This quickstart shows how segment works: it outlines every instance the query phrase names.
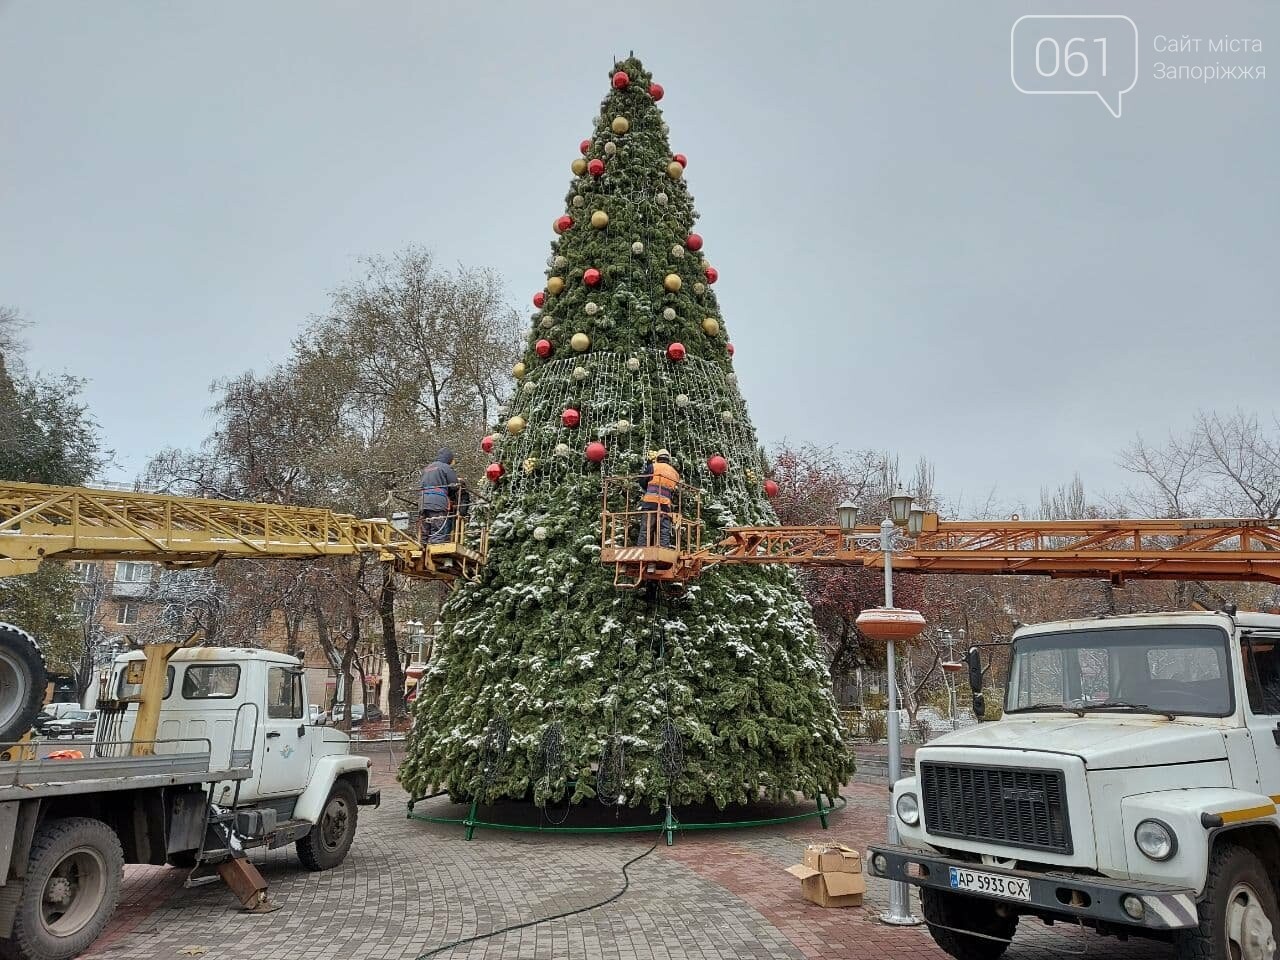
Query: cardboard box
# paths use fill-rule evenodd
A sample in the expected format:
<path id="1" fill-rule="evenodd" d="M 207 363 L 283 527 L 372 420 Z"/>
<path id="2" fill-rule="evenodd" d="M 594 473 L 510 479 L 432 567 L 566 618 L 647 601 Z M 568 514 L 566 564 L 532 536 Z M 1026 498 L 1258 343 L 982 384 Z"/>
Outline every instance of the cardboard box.
<path id="1" fill-rule="evenodd" d="M 843 908 L 861 906 L 866 888 L 865 879 L 861 873 L 838 871 L 824 872 L 802 864 L 787 868 L 787 872 L 801 881 L 801 892 L 806 899 L 824 908 Z"/>
<path id="2" fill-rule="evenodd" d="M 821 872 L 862 873 L 861 857 L 858 851 L 843 844 L 812 844 L 807 846 L 804 852 L 804 865 Z"/>

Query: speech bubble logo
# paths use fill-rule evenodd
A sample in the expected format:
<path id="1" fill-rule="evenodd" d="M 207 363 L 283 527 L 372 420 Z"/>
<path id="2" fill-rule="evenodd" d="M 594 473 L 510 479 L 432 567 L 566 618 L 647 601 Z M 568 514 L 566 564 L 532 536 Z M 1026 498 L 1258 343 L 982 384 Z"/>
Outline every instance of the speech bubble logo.
<path id="1" fill-rule="evenodd" d="M 1135 23 L 1125 15 L 1024 15 L 1014 22 L 1010 37 L 1011 78 L 1016 90 L 1026 94 L 1096 95 L 1116 119 L 1121 116 L 1122 96 L 1136 85 L 1138 66 L 1138 35 Z"/>

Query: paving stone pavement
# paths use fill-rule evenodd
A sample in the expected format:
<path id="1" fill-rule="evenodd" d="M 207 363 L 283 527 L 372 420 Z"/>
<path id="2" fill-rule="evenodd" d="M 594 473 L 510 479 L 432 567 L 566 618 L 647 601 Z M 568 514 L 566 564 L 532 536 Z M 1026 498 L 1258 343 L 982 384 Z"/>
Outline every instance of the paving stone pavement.
<path id="1" fill-rule="evenodd" d="M 469 844 L 459 828 L 406 819 L 405 794 L 393 782 L 394 758 L 369 748 L 384 795 L 381 809 L 362 809 L 359 833 L 346 863 L 331 872 L 303 871 L 292 848 L 254 856 L 281 910 L 264 916 L 245 915 L 220 885 L 184 889 L 181 871 L 148 867 L 128 868 L 121 908 L 111 926 L 86 957 L 109 960 L 197 957 L 215 960 L 415 960 L 430 949 L 464 937 L 592 903 L 614 894 L 621 886 L 620 866 L 653 843 L 644 835 L 590 837 L 479 832 Z M 525 960 L 635 960 L 807 958 L 834 960 L 943 959 L 923 928 L 891 928 L 875 920 L 888 901 L 886 885 L 873 879 L 863 908 L 825 911 L 799 898 L 798 883 L 783 871 L 811 838 L 837 839 L 861 848 L 882 834 L 886 814 L 884 785 L 852 784 L 847 791 L 850 801 L 824 834 L 814 821 L 785 827 L 684 834 L 669 848 L 662 843 L 630 869 L 631 887 L 623 898 L 604 908 L 462 946 L 440 955 L 451 960 L 518 958 Z M 1065 954 L 1089 960 L 1122 956 L 1129 960 L 1172 960 L 1169 948 L 1134 941 L 1124 944 L 1027 922 L 1007 954 L 1010 960 L 1060 960 Z"/>

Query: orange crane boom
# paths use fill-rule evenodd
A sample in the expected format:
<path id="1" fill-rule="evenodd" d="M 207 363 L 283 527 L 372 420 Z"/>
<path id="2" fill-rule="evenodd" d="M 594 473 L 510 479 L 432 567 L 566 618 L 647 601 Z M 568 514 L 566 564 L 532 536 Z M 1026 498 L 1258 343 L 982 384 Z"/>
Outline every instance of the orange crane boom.
<path id="1" fill-rule="evenodd" d="M 893 555 L 894 569 L 921 573 L 1030 575 L 1109 579 L 1118 584 L 1130 579 L 1249 581 L 1280 583 L 1280 520 L 1225 518 L 1195 519 L 1149 519 L 949 521 L 926 513 L 921 533 Z M 654 515 L 640 510 L 631 493 L 635 478 L 611 478 L 605 483 L 600 561 L 615 566 L 615 583 L 631 588 L 645 582 L 683 582 L 696 578 L 705 568 L 726 564 L 773 564 L 882 568 L 878 526 L 861 526 L 847 532 L 835 525 L 730 527 L 716 544 L 702 545 L 700 492 L 693 488 L 681 489 L 671 525 L 673 532 L 666 546 L 639 545 L 634 533 Z"/>
<path id="2" fill-rule="evenodd" d="M 896 570 L 930 573 L 1041 575 L 1056 577 L 1098 577 L 1120 582 L 1126 579 L 1227 580 L 1280 582 L 1280 522 L 1225 518 L 1185 520 L 950 521 L 938 520 L 892 559 Z M 878 527 L 858 527 L 851 537 L 836 526 L 826 527 L 731 527 L 717 545 L 689 555 L 683 561 L 699 568 L 721 563 L 787 563 L 817 566 L 883 566 L 883 552 L 857 543 L 878 534 Z"/>

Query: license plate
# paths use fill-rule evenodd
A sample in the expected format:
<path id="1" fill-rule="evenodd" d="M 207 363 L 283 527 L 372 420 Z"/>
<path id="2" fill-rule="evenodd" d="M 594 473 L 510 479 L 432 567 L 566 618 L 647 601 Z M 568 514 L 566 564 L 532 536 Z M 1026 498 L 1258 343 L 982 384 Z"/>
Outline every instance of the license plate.
<path id="1" fill-rule="evenodd" d="M 950 885 L 952 889 L 963 890 L 995 897 L 1023 901 L 1030 901 L 1031 897 L 1029 880 L 953 867 L 950 867 Z"/>

